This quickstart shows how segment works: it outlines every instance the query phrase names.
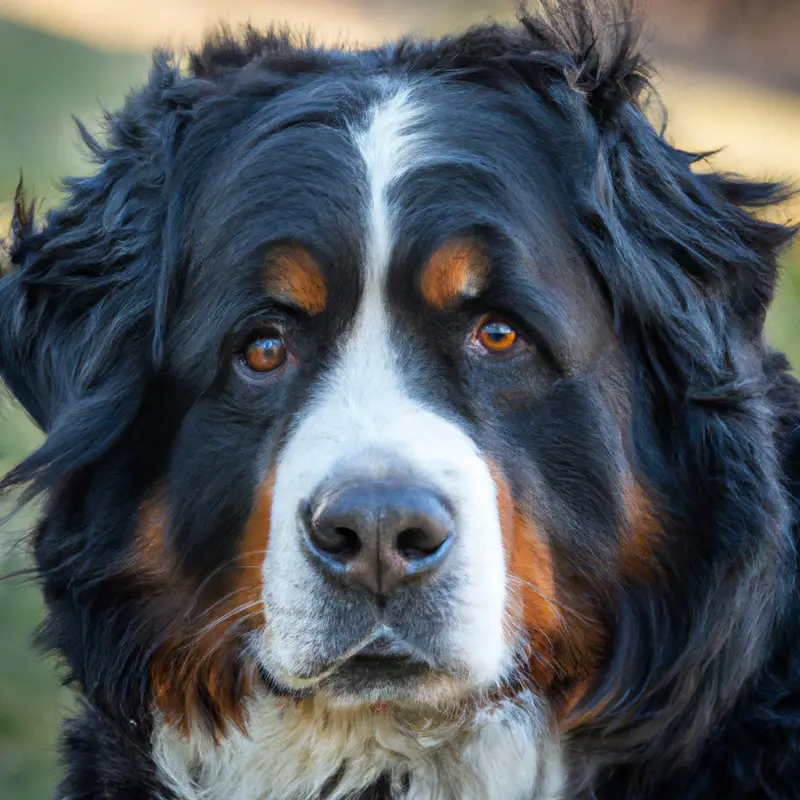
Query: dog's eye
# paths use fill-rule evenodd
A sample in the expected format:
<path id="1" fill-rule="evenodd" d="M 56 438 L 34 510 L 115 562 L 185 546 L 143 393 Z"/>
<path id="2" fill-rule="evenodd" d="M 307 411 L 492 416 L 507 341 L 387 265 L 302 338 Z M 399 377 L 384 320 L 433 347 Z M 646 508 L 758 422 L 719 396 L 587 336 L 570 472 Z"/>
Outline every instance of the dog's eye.
<path id="1" fill-rule="evenodd" d="M 475 332 L 474 339 L 487 353 L 495 355 L 507 354 L 511 352 L 520 339 L 519 334 L 512 325 L 503 320 L 495 318 L 489 318 L 483 320 Z"/>
<path id="2" fill-rule="evenodd" d="M 282 337 L 276 333 L 268 333 L 251 340 L 246 347 L 243 354 L 243 359 L 248 368 L 254 372 L 262 373 L 272 371 L 280 367 L 286 359 L 286 348 Z"/>

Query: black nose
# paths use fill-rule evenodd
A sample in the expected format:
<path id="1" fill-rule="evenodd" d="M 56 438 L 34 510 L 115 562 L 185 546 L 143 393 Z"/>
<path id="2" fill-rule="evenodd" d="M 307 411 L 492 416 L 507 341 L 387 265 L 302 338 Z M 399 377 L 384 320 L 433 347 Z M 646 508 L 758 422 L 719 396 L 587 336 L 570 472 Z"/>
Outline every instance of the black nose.
<path id="1" fill-rule="evenodd" d="M 409 581 L 428 576 L 441 566 L 450 548 L 454 534 L 454 521 L 444 501 L 429 489 L 397 482 L 369 480 L 350 484 L 338 490 L 319 492 L 306 510 L 306 531 L 305 544 L 309 553 L 322 569 L 349 584 L 360 586 L 383 598 Z"/>

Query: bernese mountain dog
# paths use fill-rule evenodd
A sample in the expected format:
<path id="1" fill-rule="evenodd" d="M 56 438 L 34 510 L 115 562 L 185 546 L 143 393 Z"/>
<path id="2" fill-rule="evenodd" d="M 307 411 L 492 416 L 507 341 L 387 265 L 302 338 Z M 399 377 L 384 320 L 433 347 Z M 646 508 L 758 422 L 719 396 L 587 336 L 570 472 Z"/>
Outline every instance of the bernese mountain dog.
<path id="1" fill-rule="evenodd" d="M 19 192 L 10 246 L 10 270 L 0 285 L 0 367 L 3 378 L 48 438 L 4 480 L 44 499 L 32 546 L 48 610 L 42 641 L 62 656 L 83 704 L 65 729 L 63 800 L 773 800 L 800 797 L 800 610 L 797 549 L 800 520 L 800 389 L 784 356 L 765 343 L 764 320 L 776 283 L 776 258 L 795 232 L 760 213 L 788 190 L 698 168 L 704 156 L 671 146 L 647 115 L 648 73 L 631 12 L 596 4 L 552 3 L 513 26 L 486 24 L 438 41 L 408 39 L 373 49 L 330 49 L 278 32 L 215 35 L 185 65 L 159 54 L 146 85 L 109 116 L 103 143 L 83 133 L 97 168 L 91 176 L 68 180 L 66 200 L 39 225 Z"/>

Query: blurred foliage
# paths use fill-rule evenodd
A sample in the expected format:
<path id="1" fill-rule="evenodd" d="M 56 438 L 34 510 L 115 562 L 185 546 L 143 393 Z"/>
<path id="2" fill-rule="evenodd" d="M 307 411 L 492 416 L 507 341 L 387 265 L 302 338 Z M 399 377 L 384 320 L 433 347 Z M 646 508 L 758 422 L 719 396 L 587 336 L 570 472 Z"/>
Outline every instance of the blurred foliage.
<path id="1" fill-rule="evenodd" d="M 142 55 L 121 55 L 99 51 L 78 43 L 55 37 L 7 20 L 0 20 L 0 168 L 0 203 L 10 198 L 23 170 L 26 183 L 37 195 L 53 202 L 57 196 L 54 190 L 60 177 L 86 169 L 77 146 L 78 138 L 72 116 L 86 117 L 88 122 L 101 116 L 101 105 L 115 107 L 131 86 L 141 82 L 148 68 L 148 59 Z"/>
<path id="2" fill-rule="evenodd" d="M 0 498 L 0 522 L 4 521 L 0 538 L 0 689 L 0 793 L 4 800 L 39 800 L 50 796 L 57 777 L 55 745 L 58 722 L 68 708 L 70 692 L 60 687 L 52 659 L 35 654 L 31 647 L 31 633 L 42 617 L 42 602 L 35 581 L 24 570 L 30 565 L 26 555 L 27 535 L 35 515 L 31 508 L 7 518 L 12 511 L 14 498 Z M 0 475 L 40 443 L 42 437 L 31 421 L 0 393 Z"/>
<path id="3" fill-rule="evenodd" d="M 32 653 L 29 642 L 32 627 L 39 621 L 42 615 L 41 601 L 36 586 L 19 578 L 0 581 L 0 649 L 2 656 L 0 663 L 0 784 L 3 800 L 42 800 L 50 796 L 58 775 L 55 745 L 58 722 L 68 711 L 70 699 L 69 692 L 59 686 L 52 661 Z M 3 574 L 24 564 L 22 557 L 3 561 Z"/>
<path id="4" fill-rule="evenodd" d="M 89 124 L 100 117 L 100 106 L 116 107 L 130 86 L 142 82 L 148 63 L 142 56 L 107 53 L 39 32 L 14 23 L 0 20 L 0 149 L 0 220 L 5 226 L 20 168 L 24 167 L 26 183 L 45 206 L 58 200 L 57 178 L 86 171 L 70 114 L 84 117 Z M 57 776 L 55 745 L 58 723 L 71 703 L 68 691 L 59 687 L 53 663 L 30 650 L 30 638 L 43 613 L 36 585 L 19 577 L 0 581 L 0 796 L 5 800 L 42 800 L 50 795 Z M 786 350 L 796 365 L 800 365 L 800 248 L 788 255 L 778 297 L 767 324 L 774 344 Z M 0 475 L 37 445 L 41 436 L 27 417 L 10 401 L 0 395 Z M 23 532 L 31 526 L 31 512 L 17 515 L 0 530 L 0 574 L 7 574 L 26 565 Z M 10 500 L 0 503 L 0 516 L 8 512 Z"/>
<path id="5" fill-rule="evenodd" d="M 72 114 L 85 118 L 90 129 L 97 129 L 96 121 L 102 117 L 102 106 L 117 106 L 130 87 L 143 81 L 149 62 L 145 56 L 107 53 L 39 32 L 16 23 L 0 20 L 0 207 L 1 239 L 5 235 L 11 199 L 22 169 L 28 191 L 43 205 L 53 205 L 59 198 L 58 180 L 63 176 L 86 171 Z M 56 739 L 59 721 L 68 711 L 71 694 L 60 686 L 53 660 L 33 652 L 30 636 L 42 617 L 42 604 L 36 583 L 24 575 L 0 580 L 0 799 L 5 800 L 43 800 L 51 796 L 57 779 Z M 0 475 L 41 442 L 41 435 L 27 417 L 0 393 Z M 32 512 L 16 514 L 0 528 L 0 575 L 6 576 L 27 566 L 25 533 L 32 527 Z M 12 509 L 11 498 L 0 502 L 0 522 Z"/>

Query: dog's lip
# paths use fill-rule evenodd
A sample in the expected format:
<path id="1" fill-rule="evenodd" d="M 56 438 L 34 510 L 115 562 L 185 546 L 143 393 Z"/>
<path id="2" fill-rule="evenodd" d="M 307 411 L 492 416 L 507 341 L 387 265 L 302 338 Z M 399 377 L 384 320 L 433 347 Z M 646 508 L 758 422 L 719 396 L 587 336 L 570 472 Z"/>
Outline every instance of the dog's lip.
<path id="1" fill-rule="evenodd" d="M 365 677 L 409 677 L 434 668 L 429 658 L 403 640 L 393 636 L 381 635 L 370 641 L 340 664 L 337 672 L 356 673 Z"/>
<path id="2" fill-rule="evenodd" d="M 294 674 L 280 673 L 274 679 L 294 693 L 311 690 L 335 674 L 354 673 L 364 677 L 385 675 L 408 676 L 436 668 L 431 658 L 423 652 L 395 634 L 390 628 L 382 627 L 337 658 L 330 661 L 325 666 L 303 674 Z"/>
<path id="3" fill-rule="evenodd" d="M 341 674 L 345 673 L 354 674 L 365 677 L 396 678 L 411 677 L 427 670 L 428 666 L 424 662 L 404 657 L 374 657 L 357 654 L 341 665 L 338 671 Z"/>
<path id="4" fill-rule="evenodd" d="M 424 656 L 419 650 L 400 638 L 390 634 L 381 634 L 368 642 L 360 649 L 353 654 L 349 660 L 358 659 L 365 661 L 371 660 L 378 661 L 412 662 L 430 664 L 430 659 Z"/>

